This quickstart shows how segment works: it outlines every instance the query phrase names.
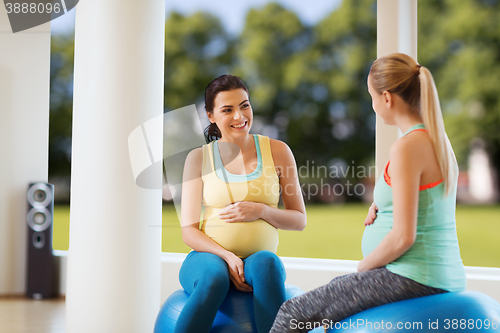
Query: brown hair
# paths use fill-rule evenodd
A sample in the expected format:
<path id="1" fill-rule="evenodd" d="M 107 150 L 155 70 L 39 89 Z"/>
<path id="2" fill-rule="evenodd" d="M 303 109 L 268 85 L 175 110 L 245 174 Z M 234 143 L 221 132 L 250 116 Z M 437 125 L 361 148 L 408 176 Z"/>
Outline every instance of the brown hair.
<path id="1" fill-rule="evenodd" d="M 245 90 L 248 95 L 248 89 L 242 79 L 236 76 L 228 75 L 222 75 L 215 79 L 206 87 L 205 92 L 205 109 L 207 113 L 212 113 L 214 108 L 214 102 L 217 94 L 223 91 L 228 91 L 232 90 L 241 89 Z M 222 136 L 219 128 L 215 123 L 211 123 L 210 125 L 205 128 L 204 133 L 207 143 L 221 138 Z"/>
<path id="2" fill-rule="evenodd" d="M 418 113 L 423 119 L 424 124 L 432 141 L 434 149 L 443 178 L 446 195 L 451 191 L 451 185 L 455 183 L 457 175 L 456 161 L 454 153 L 448 138 L 446 134 L 437 91 L 432 75 L 428 69 L 420 65 L 411 57 L 405 54 L 399 53 L 394 53 L 378 58 L 373 64 L 370 70 L 371 81 L 373 87 L 379 95 L 386 91 L 397 94 L 410 106 L 412 112 Z"/>

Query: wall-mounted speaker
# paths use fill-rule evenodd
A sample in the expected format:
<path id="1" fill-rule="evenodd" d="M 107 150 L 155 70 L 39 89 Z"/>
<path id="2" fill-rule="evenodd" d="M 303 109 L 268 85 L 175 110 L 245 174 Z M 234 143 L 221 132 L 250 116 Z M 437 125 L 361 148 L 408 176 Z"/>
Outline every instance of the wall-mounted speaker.
<path id="1" fill-rule="evenodd" d="M 55 257 L 52 255 L 52 231 L 54 204 L 53 200 L 54 188 L 53 184 L 43 183 L 30 183 L 27 194 L 28 207 L 27 218 L 27 242 L 28 246 L 27 257 L 27 296 L 31 298 L 38 299 L 49 298 L 57 296 L 57 289 L 58 277 Z"/>

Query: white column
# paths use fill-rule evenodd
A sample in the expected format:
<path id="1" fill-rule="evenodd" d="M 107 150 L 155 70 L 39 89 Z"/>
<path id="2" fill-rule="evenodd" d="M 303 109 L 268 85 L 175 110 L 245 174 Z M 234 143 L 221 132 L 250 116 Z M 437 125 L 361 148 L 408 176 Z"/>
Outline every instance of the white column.
<path id="1" fill-rule="evenodd" d="M 154 174 L 158 190 L 144 189 L 136 186 L 128 151 L 128 136 L 137 126 L 163 114 L 164 50 L 164 21 L 165 9 L 163 0 L 87 0 L 80 1 L 76 8 L 72 167 L 70 238 L 68 256 L 66 312 L 67 333 L 152 332 L 155 318 L 160 306 L 160 272 L 161 192 L 162 172 L 160 164 Z M 161 134 L 147 139 L 160 143 L 152 146 L 152 155 L 162 154 L 162 138 Z"/>
<path id="2" fill-rule="evenodd" d="M 417 0 L 377 0 L 377 57 L 396 52 L 405 53 L 417 60 Z M 394 126 L 385 125 L 382 119 L 377 114 L 376 119 L 376 163 L 378 176 L 382 173 L 389 158 L 389 150 L 391 145 L 398 137 L 398 129 Z"/>
<path id="3" fill-rule="evenodd" d="M 13 34 L 3 3 L 0 7 L 0 294 L 21 294 L 25 292 L 26 278 L 26 242 L 27 228 L 26 224 L 27 204 L 26 194 L 29 183 L 35 181 L 46 182 L 48 177 L 48 141 L 49 107 L 50 55 L 50 23 L 45 24 Z"/>

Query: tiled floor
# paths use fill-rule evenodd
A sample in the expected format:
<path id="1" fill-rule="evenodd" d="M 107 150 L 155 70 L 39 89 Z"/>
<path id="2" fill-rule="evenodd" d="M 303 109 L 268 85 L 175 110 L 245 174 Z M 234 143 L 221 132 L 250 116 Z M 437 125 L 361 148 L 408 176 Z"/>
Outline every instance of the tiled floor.
<path id="1" fill-rule="evenodd" d="M 32 300 L 20 297 L 0 297 L 0 333 L 65 333 L 65 304 L 64 299 L 38 300 Z"/>

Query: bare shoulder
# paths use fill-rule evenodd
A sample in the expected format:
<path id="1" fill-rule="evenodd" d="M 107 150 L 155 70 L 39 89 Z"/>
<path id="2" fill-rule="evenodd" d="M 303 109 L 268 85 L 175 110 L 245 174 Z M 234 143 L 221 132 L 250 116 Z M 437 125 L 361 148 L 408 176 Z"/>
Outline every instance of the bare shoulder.
<path id="1" fill-rule="evenodd" d="M 292 152 L 290 148 L 285 142 L 278 140 L 274 139 L 270 139 L 271 152 L 274 160 L 275 164 L 279 164 L 282 165 L 283 163 L 275 163 L 277 162 L 284 162 L 292 160 L 293 162 L 294 158 L 294 157 Z M 283 164 L 287 164 L 289 163 L 285 163 Z"/>
<path id="2" fill-rule="evenodd" d="M 186 158 L 186 161 L 191 161 L 195 162 L 198 161 L 202 162 L 203 158 L 203 151 L 202 147 L 198 147 L 189 152 L 189 153 Z"/>
<path id="3" fill-rule="evenodd" d="M 270 139 L 271 152 L 277 175 L 280 179 L 284 175 L 291 175 L 296 174 L 296 164 L 295 159 L 291 150 L 287 144 L 280 140 Z M 292 171 L 290 174 L 290 169 Z"/>
<path id="4" fill-rule="evenodd" d="M 400 138 L 392 145 L 390 151 L 391 161 L 398 160 L 413 164 L 420 165 L 428 161 L 429 156 L 434 156 L 434 152 L 432 142 L 427 132 L 419 131 Z"/>
<path id="5" fill-rule="evenodd" d="M 185 161 L 184 170 L 190 173 L 201 173 L 203 161 L 203 150 L 201 147 L 197 148 L 196 148 L 189 152 L 187 156 Z"/>

